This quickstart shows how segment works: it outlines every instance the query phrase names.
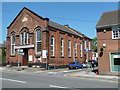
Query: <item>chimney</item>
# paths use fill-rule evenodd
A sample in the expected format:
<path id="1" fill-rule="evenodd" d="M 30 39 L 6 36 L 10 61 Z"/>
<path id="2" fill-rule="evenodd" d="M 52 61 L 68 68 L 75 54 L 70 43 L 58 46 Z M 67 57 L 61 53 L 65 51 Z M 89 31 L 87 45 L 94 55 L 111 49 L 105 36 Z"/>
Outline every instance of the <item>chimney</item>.
<path id="1" fill-rule="evenodd" d="M 63 26 L 69 28 L 69 25 L 65 25 Z"/>

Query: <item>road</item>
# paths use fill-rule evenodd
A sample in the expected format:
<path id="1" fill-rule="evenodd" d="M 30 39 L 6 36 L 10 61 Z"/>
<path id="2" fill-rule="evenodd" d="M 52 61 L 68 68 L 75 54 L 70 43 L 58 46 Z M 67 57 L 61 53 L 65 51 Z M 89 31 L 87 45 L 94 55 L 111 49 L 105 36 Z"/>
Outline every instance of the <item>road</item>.
<path id="1" fill-rule="evenodd" d="M 0 78 L 2 81 L 2 87 L 5 88 L 118 88 L 118 83 L 116 82 L 101 81 L 97 80 L 91 80 L 85 79 L 74 77 L 65 76 L 65 73 L 63 72 L 59 73 L 53 72 L 49 72 L 33 73 L 22 73 L 18 72 L 20 73 L 10 72 L 2 72 L 2 78 Z"/>

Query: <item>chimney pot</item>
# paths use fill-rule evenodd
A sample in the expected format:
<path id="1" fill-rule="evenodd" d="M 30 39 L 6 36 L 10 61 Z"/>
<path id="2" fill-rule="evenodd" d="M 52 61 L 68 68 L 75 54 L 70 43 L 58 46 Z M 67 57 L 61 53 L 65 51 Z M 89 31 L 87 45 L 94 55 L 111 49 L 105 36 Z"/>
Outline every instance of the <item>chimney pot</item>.
<path id="1" fill-rule="evenodd" d="M 64 27 L 69 27 L 69 25 L 64 25 Z"/>

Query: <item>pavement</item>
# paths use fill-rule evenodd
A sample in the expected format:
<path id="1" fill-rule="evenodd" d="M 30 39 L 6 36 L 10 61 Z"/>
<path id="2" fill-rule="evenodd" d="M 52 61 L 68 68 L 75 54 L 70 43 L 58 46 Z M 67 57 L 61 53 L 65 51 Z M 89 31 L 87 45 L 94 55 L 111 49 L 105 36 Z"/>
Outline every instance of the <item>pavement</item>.
<path id="1" fill-rule="evenodd" d="M 92 79 L 97 80 L 106 80 L 111 81 L 120 82 L 120 77 L 118 76 L 102 75 L 97 75 L 93 72 L 89 71 L 83 71 L 79 72 L 75 72 L 74 74 L 66 74 L 66 76 L 70 76 L 74 77 L 85 78 L 90 80 L 90 79 L 94 80 Z"/>
<path id="2" fill-rule="evenodd" d="M 120 82 L 120 77 L 116 76 L 104 75 L 96 75 L 93 71 L 92 73 L 92 68 L 87 68 L 79 70 L 68 70 L 67 68 L 61 69 L 56 69 L 46 70 L 43 68 L 34 68 L 30 67 L 32 68 L 28 67 L 18 67 L 20 68 L 16 67 L 8 67 L 10 68 L 4 67 L 0 67 L 0 70 L 4 71 L 5 73 L 5 71 L 14 72 L 18 72 L 23 73 L 21 72 L 32 73 L 38 73 L 45 72 L 52 73 L 53 72 L 57 74 L 57 72 L 67 72 L 63 74 L 65 75 L 63 76 L 69 76 L 83 78 L 90 79 L 105 80 L 113 81 Z"/>

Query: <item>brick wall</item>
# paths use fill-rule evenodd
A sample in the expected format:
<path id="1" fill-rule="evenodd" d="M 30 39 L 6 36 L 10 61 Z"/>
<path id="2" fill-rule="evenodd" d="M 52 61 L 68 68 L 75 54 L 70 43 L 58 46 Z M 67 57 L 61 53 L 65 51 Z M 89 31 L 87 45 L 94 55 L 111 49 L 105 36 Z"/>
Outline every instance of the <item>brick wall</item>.
<path id="1" fill-rule="evenodd" d="M 115 75 L 119 73 L 111 73 L 110 70 L 110 53 L 113 52 L 118 52 L 118 44 L 119 40 L 117 39 L 112 39 L 112 33 L 111 28 L 104 28 L 107 30 L 105 34 L 103 31 L 105 29 L 98 29 L 97 32 L 98 48 L 98 54 L 100 54 L 100 48 L 101 48 L 103 43 L 107 44 L 106 45 L 105 49 L 104 47 L 103 55 L 101 58 L 99 55 L 98 59 L 98 63 L 99 65 L 98 66 L 100 75 L 101 74 L 108 74 Z"/>
<path id="2" fill-rule="evenodd" d="M 33 13 L 25 9 L 23 9 L 17 17 L 8 28 L 7 40 L 6 44 L 7 43 L 6 50 L 7 48 L 7 60 L 11 63 L 17 63 L 18 61 L 18 56 L 17 51 L 16 49 L 15 56 L 11 56 L 10 54 L 11 50 L 11 33 L 14 32 L 16 36 L 16 46 L 20 46 L 20 34 L 22 29 L 27 28 L 29 30 L 30 36 L 30 45 L 34 45 L 34 47 L 28 49 L 28 59 L 29 59 L 29 55 L 32 55 L 32 59 L 34 60 L 30 61 L 28 60 L 28 63 L 35 63 L 36 59 L 37 60 L 39 59 L 35 57 L 36 53 L 36 31 L 39 27 L 42 31 L 42 50 L 48 50 L 48 62 L 51 63 L 56 63 L 58 65 L 64 65 L 68 64 L 68 62 L 76 60 L 76 61 L 80 61 L 82 64 L 85 60 L 85 56 L 84 55 L 86 54 L 84 50 L 84 44 L 83 47 L 83 56 L 81 59 L 80 54 L 80 45 L 79 45 L 82 41 L 83 44 L 84 39 L 82 39 L 79 37 L 71 34 L 70 36 L 68 33 L 62 31 L 55 28 L 49 27 L 48 24 L 48 19 L 42 18 L 37 16 Z M 54 35 L 55 37 L 55 57 L 51 57 L 50 52 L 50 39 L 51 35 Z M 61 57 L 60 54 L 60 40 L 61 36 L 64 40 L 64 57 Z M 78 45 L 77 44 L 77 57 L 75 58 L 74 59 L 73 52 L 74 41 L 76 41 Z M 68 54 L 68 40 L 71 40 L 71 56 L 69 59 Z M 21 63 L 22 65 L 24 61 L 24 56 L 20 56 L 19 58 Z M 46 61 L 46 59 L 41 58 L 40 62 L 45 63 Z M 89 53 L 89 59 L 93 58 L 92 57 L 92 55 L 90 51 Z M 90 39 L 86 38 L 87 43 L 88 45 L 88 41 L 92 41 Z M 22 22 L 24 18 L 27 18 L 27 21 Z M 92 46 L 91 44 L 91 48 L 92 50 Z M 45 31 L 48 30 L 50 31 Z"/>

